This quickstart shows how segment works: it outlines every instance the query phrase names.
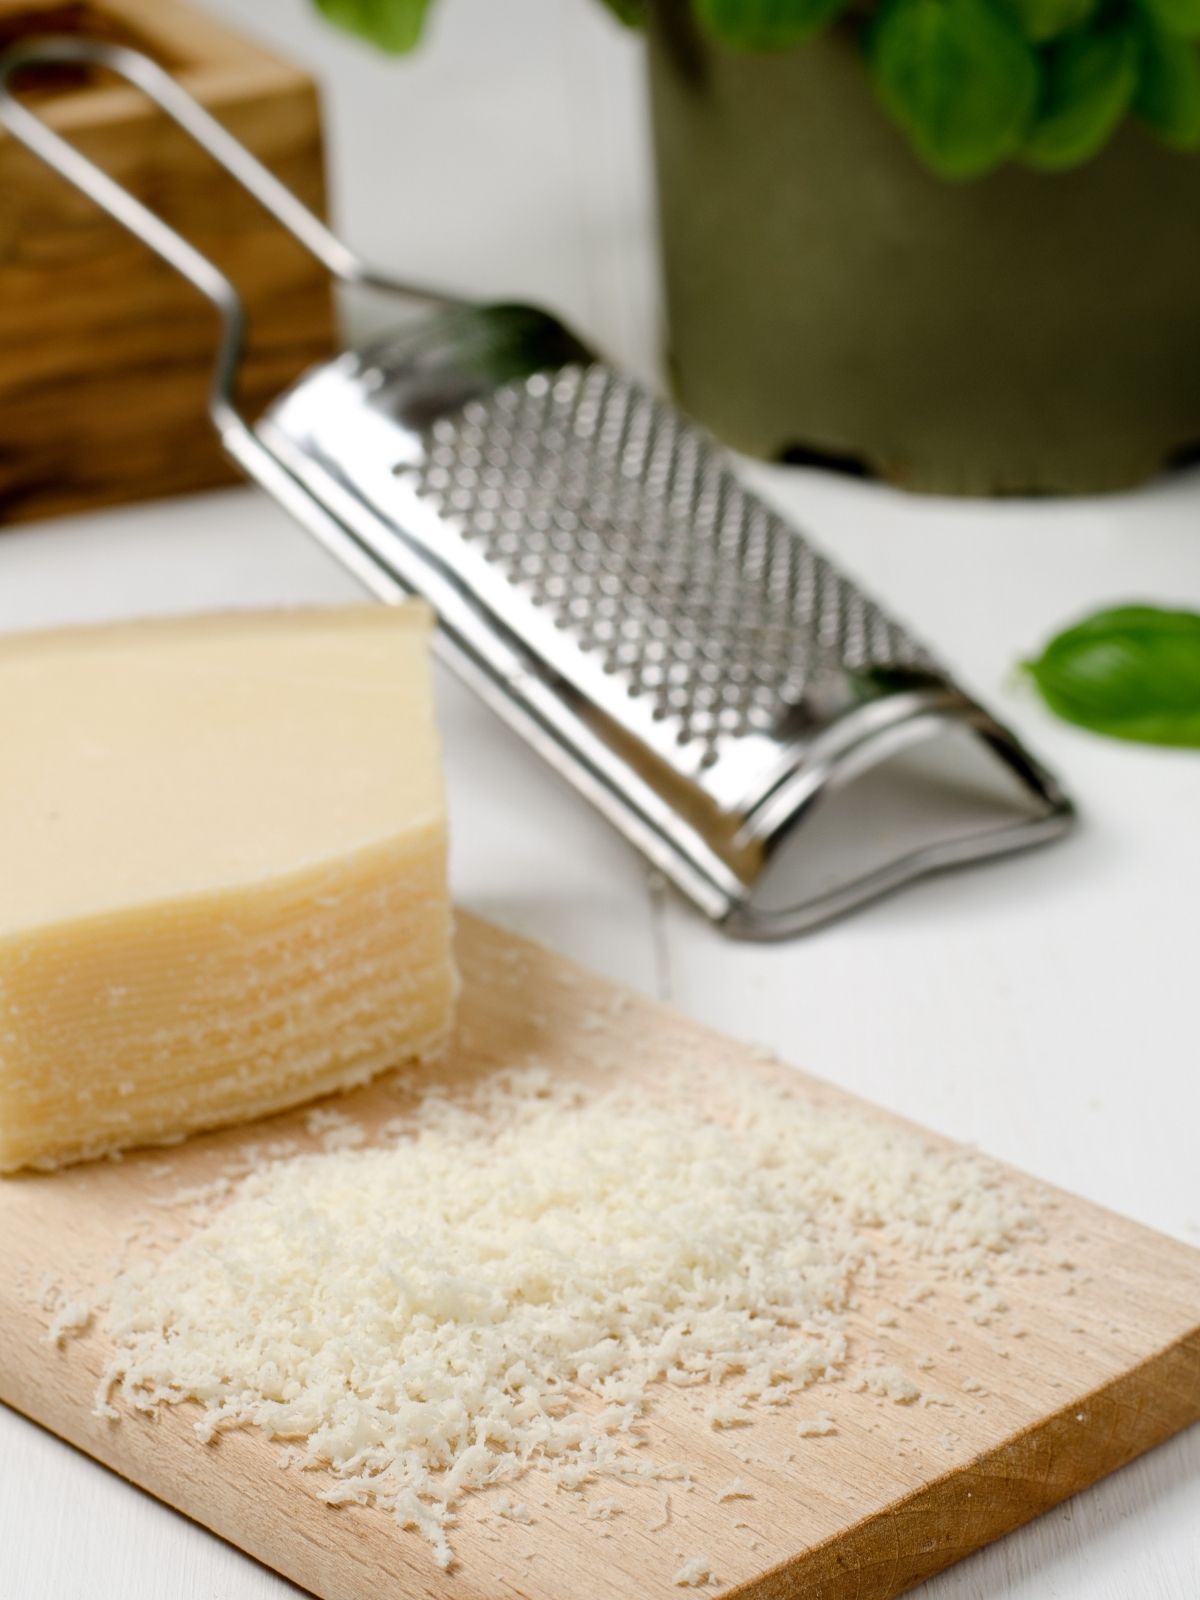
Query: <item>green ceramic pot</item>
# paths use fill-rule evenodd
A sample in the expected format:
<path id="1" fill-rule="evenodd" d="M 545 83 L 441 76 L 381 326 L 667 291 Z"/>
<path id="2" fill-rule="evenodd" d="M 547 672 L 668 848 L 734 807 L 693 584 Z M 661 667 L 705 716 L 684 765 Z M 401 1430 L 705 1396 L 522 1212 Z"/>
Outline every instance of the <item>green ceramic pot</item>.
<path id="1" fill-rule="evenodd" d="M 697 36 L 688 0 L 656 0 L 649 44 L 671 371 L 683 406 L 736 447 L 765 458 L 833 460 L 921 490 L 951 493 L 1080 493 L 1128 487 L 1193 450 L 1200 438 L 1200 157 L 1169 151 L 1136 125 L 1127 125 L 1098 159 L 1067 174 L 1042 175 L 1014 166 L 968 184 L 942 182 L 923 167 L 873 99 L 855 33 L 847 24 L 781 55 L 731 53 Z"/>

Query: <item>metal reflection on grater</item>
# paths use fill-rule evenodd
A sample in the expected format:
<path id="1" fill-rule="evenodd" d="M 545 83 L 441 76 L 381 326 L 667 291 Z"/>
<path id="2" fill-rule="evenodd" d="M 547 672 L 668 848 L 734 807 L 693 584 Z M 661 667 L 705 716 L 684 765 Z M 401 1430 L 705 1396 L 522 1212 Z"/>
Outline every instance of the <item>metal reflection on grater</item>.
<path id="1" fill-rule="evenodd" d="M 642 737 L 673 765 L 689 771 L 713 767 L 737 740 L 756 732 L 774 732 L 832 677 L 876 668 L 936 671 L 929 654 L 760 501 L 748 494 L 720 455 L 672 408 L 603 364 L 592 363 L 534 375 L 467 403 L 457 416 L 439 418 L 425 437 L 426 462 L 414 474 L 415 487 L 536 607 L 542 607 L 587 661 L 592 691 L 604 698 L 595 670 L 616 678 Z"/>

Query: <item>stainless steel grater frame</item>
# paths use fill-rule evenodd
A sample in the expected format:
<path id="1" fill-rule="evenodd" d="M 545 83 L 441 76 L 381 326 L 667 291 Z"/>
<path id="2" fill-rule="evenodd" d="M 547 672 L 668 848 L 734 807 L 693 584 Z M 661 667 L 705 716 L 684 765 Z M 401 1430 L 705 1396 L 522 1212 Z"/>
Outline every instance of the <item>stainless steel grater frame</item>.
<path id="1" fill-rule="evenodd" d="M 394 280 L 367 267 L 148 56 L 74 36 L 29 41 L 0 59 L 0 124 L 175 267 L 218 308 L 222 322 L 208 406 L 227 453 L 384 602 L 422 594 L 439 614 L 441 651 L 460 674 L 712 919 L 734 934 L 765 939 L 791 936 L 926 872 L 1050 840 L 1068 828 L 1073 809 L 1052 777 L 895 622 L 738 480 L 720 448 L 670 406 L 605 364 L 550 314 L 524 305 L 471 306 Z M 425 302 L 426 310 L 387 338 L 313 369 L 250 424 L 235 402 L 246 317 L 238 290 L 214 265 L 13 97 L 11 78 L 30 65 L 69 61 L 107 67 L 138 87 L 219 162 L 341 281 Z M 826 796 L 904 747 L 952 728 L 969 728 L 1019 783 L 1024 802 L 984 828 L 905 847 L 783 907 L 762 905 L 757 894 L 785 838 L 797 838 Z"/>

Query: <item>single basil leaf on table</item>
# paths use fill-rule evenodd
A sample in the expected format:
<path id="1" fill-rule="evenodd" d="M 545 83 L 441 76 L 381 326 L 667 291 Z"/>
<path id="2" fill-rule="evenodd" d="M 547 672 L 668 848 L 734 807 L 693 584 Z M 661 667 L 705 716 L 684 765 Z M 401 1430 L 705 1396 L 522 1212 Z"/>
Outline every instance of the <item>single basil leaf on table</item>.
<path id="1" fill-rule="evenodd" d="M 1036 109 L 1040 79 L 1039 60 L 1010 15 L 991 0 L 885 0 L 868 42 L 869 67 L 881 101 L 927 163 L 944 178 L 963 179 L 982 175 L 1016 152 L 1026 137 Z"/>
<path id="2" fill-rule="evenodd" d="M 729 46 L 746 50 L 771 51 L 787 49 L 816 33 L 844 8 L 847 0 L 694 0 L 697 16 L 712 37 Z"/>
<path id="3" fill-rule="evenodd" d="M 1140 30 L 1140 79 L 1133 108 L 1166 142 L 1187 149 L 1200 144 L 1200 57 L 1193 43 L 1163 29 L 1148 18 L 1144 18 Z"/>
<path id="4" fill-rule="evenodd" d="M 1027 163 L 1048 170 L 1062 169 L 1089 160 L 1105 144 L 1129 106 L 1138 80 L 1138 41 L 1133 29 L 1120 23 L 1097 31 L 1084 27 L 1049 45 L 1044 58 L 1044 80 L 1038 115 L 1020 154 Z"/>
<path id="5" fill-rule="evenodd" d="M 1097 0 L 1006 0 L 1006 4 L 1013 13 L 1025 38 L 1032 42 L 1041 43 L 1059 36 L 1077 27 L 1091 16 L 1096 7 Z"/>
<path id="6" fill-rule="evenodd" d="M 420 39 L 431 0 L 316 0 L 317 7 L 332 23 L 388 52 L 404 53 L 416 46 Z"/>
<path id="7" fill-rule="evenodd" d="M 1130 605 L 1100 611 L 1058 634 L 1038 658 L 1024 663 L 1048 706 L 1063 719 L 1108 736 L 1153 744 L 1200 749 L 1200 612 Z"/>

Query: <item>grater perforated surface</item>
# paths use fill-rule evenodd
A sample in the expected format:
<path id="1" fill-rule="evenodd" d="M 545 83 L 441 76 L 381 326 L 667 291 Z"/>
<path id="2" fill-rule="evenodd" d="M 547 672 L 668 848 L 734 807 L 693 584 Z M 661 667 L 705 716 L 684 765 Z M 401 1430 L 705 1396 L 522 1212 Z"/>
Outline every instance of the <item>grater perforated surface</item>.
<path id="1" fill-rule="evenodd" d="M 412 476 L 413 486 L 466 541 L 635 701 L 645 701 L 664 734 L 702 767 L 714 765 L 727 741 L 778 727 L 822 675 L 858 674 L 876 667 L 937 671 L 930 655 L 737 480 L 703 433 L 639 385 L 596 363 L 570 365 L 506 384 L 432 424 L 424 438 L 424 459 Z"/>

